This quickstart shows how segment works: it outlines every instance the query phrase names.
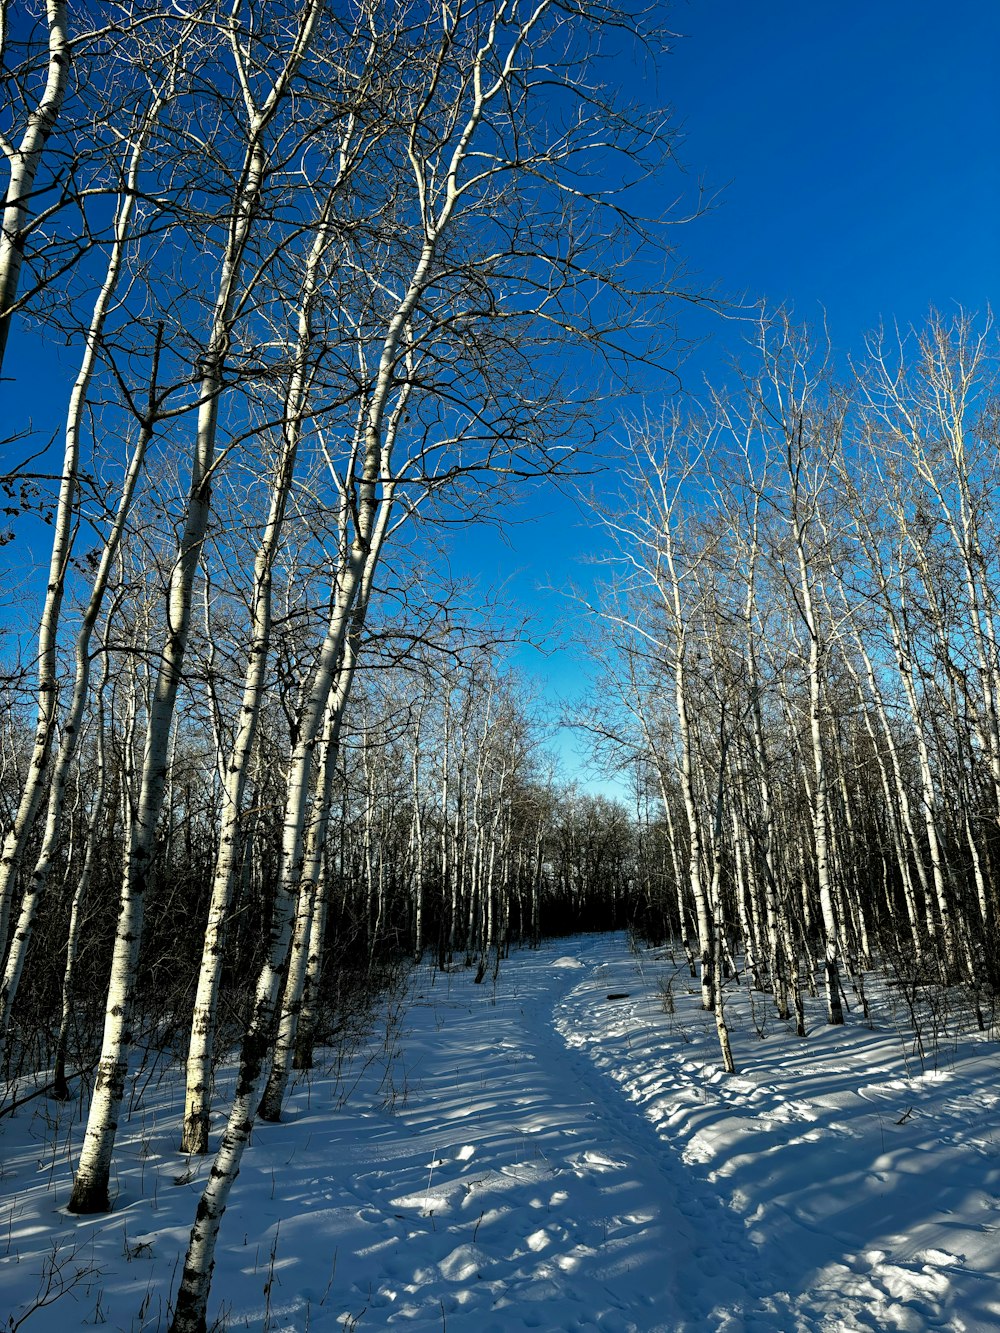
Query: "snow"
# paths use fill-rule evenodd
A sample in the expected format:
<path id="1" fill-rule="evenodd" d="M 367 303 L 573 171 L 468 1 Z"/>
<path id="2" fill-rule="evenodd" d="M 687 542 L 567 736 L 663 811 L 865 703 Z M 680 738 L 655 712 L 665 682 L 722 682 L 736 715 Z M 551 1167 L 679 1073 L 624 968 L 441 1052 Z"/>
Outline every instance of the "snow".
<path id="1" fill-rule="evenodd" d="M 844 1029 L 825 1026 L 821 1001 L 808 1001 L 809 1037 L 802 1041 L 768 1009 L 766 997 L 736 988 L 728 1006 L 739 1073 L 728 1077 L 719 1068 L 713 1018 L 700 1010 L 696 984 L 666 951 L 631 952 L 624 934 L 560 940 L 503 962 L 496 984 L 474 985 L 472 971 L 413 970 L 404 995 L 389 996 L 367 1042 L 296 1084 L 282 1125 L 258 1125 L 223 1225 L 209 1317 L 232 1329 L 315 1331 L 386 1328 L 507 1333 L 521 1329 L 741 1333 L 945 1329 L 963 1333 L 1000 1328 L 1000 1101 L 996 1043 L 972 1030 L 954 995 L 928 1011 L 921 1055 L 898 994 L 869 978 L 872 1030 L 854 1002 Z M 161 1060 L 133 1072 L 134 1092 L 118 1135 L 116 1209 L 108 1216 L 75 1219 L 63 1210 L 81 1137 L 80 1108 L 36 1099 L 0 1121 L 0 1328 L 7 1308 L 29 1333 L 58 1333 L 95 1324 L 130 1332 L 165 1328 L 206 1163 L 176 1153 L 183 1098 L 178 1068 Z M 48 1282 L 50 1305 L 30 1311 Z"/>

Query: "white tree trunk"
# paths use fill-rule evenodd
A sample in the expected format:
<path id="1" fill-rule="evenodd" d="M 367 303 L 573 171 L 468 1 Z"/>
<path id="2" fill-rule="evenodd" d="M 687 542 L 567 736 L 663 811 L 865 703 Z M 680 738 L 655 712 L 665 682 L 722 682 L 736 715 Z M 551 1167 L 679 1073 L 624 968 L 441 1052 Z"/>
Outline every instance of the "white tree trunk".
<path id="1" fill-rule="evenodd" d="M 313 337 L 311 316 L 316 297 L 318 269 L 329 244 L 328 200 L 318 224 L 306 266 L 299 307 L 297 338 L 292 372 L 285 398 L 281 444 L 271 483 L 269 511 L 255 559 L 251 601 L 250 641 L 237 732 L 224 768 L 221 822 L 206 929 L 193 1010 L 186 1070 L 185 1108 L 180 1151 L 191 1154 L 207 1153 L 211 1098 L 211 1073 L 226 922 L 241 851 L 240 831 L 250 760 L 256 740 L 271 640 L 273 568 L 280 546 L 288 500 L 291 492 L 308 399 L 309 361 Z"/>
<path id="2" fill-rule="evenodd" d="M 49 791 L 45 828 L 41 847 L 23 896 L 20 914 L 10 946 L 0 994 L 0 1041 L 6 1037 L 32 930 L 36 911 L 47 886 L 54 857 L 58 851 L 62 832 L 62 815 L 67 780 L 78 748 L 79 736 L 90 692 L 91 639 L 102 609 L 110 575 L 117 556 L 154 425 L 154 410 L 159 352 L 159 337 L 153 358 L 148 409 L 124 479 L 114 522 L 104 545 L 75 646 L 75 676 L 72 697 L 62 726 L 61 741 L 48 781 Z M 88 361 L 95 346 L 122 256 L 118 246 L 108 273 L 88 339 Z M 125 230 L 118 229 L 122 243 L 127 232 L 127 216 L 121 220 Z M 82 396 L 77 408 L 82 411 Z"/>
<path id="3" fill-rule="evenodd" d="M 337 766 L 343 704 L 350 691 L 340 686 L 328 707 L 311 821 L 307 831 L 305 863 L 299 889 L 288 970 L 272 1064 L 259 1110 L 262 1120 L 279 1121 L 285 1091 L 292 1067 L 311 1068 L 311 1038 L 308 1057 L 298 1043 L 300 1020 L 306 1007 L 306 987 L 311 980 L 309 1002 L 315 1003 L 321 973 L 325 917 L 324 870 L 333 780 Z"/>
<path id="4" fill-rule="evenodd" d="M 838 930 L 830 871 L 828 781 L 822 731 L 822 651 L 821 634 L 813 597 L 813 581 L 806 552 L 805 520 L 800 513 L 800 499 L 797 482 L 793 480 L 791 517 L 799 579 L 800 609 L 808 639 L 806 668 L 809 699 L 809 728 L 813 774 L 811 800 L 815 865 L 824 940 L 824 965 L 828 1022 L 835 1025 L 844 1023 L 844 1016 L 841 1002 L 837 944 Z M 813 496 L 807 503 L 816 504 Z"/>
<path id="5" fill-rule="evenodd" d="M 423 710 L 422 704 L 416 712 L 414 738 L 411 768 L 413 812 L 412 817 L 413 856 L 412 867 L 413 880 L 412 889 L 414 924 L 414 961 L 420 962 L 424 948 L 424 892 L 425 856 L 422 795 L 420 783 L 421 733 Z"/>
<path id="6" fill-rule="evenodd" d="M 194 582 L 210 514 L 212 470 L 215 458 L 220 397 L 233 322 L 238 311 L 243 262 L 267 169 L 264 135 L 306 54 L 324 0 L 307 0 L 286 61 L 261 107 L 249 114 L 246 155 L 236 184 L 238 188 L 205 355 L 189 492 L 182 534 L 171 575 L 167 601 L 167 628 L 148 716 L 139 801 L 126 855 L 99 1065 L 83 1146 L 68 1209 L 79 1214 L 105 1211 L 110 1207 L 109 1188 L 111 1162 L 127 1065 L 128 1027 L 143 918 L 144 899 L 151 867 L 156 827 L 163 800 L 176 699 L 187 646 Z"/>
<path id="7" fill-rule="evenodd" d="M 13 311 L 16 303 L 28 221 L 28 211 L 32 203 L 35 180 L 45 145 L 55 126 L 65 97 L 71 65 L 71 45 L 68 30 L 68 0 L 46 0 L 46 14 L 48 26 L 48 59 L 46 83 L 40 99 L 29 115 L 22 136 L 16 145 L 0 138 L 0 149 L 7 161 L 9 175 L 0 218 L 0 371 L 3 365 Z"/>
<path id="8" fill-rule="evenodd" d="M 87 828 L 84 861 L 73 896 L 67 933 L 66 959 L 63 973 L 61 1018 L 53 1065 L 53 1096 L 60 1100 L 69 1100 L 70 1091 L 66 1075 L 66 1064 L 75 997 L 75 970 L 79 952 L 82 913 L 91 882 L 98 831 L 103 826 L 107 770 L 105 751 L 105 714 L 103 704 L 103 692 L 109 676 L 109 660 L 106 650 L 103 655 L 103 679 L 98 688 L 98 701 L 96 725 L 96 770 L 91 811 Z"/>

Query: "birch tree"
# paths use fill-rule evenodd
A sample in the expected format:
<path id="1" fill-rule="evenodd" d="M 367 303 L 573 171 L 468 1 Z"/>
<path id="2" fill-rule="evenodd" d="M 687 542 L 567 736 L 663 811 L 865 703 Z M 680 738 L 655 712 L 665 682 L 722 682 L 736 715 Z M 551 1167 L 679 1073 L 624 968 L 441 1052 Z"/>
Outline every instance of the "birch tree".
<path id="1" fill-rule="evenodd" d="M 178 63 L 190 35 L 190 26 L 178 32 L 178 45 L 172 61 L 161 72 L 121 138 L 126 155 L 106 264 L 86 330 L 79 368 L 71 392 L 66 422 L 60 487 L 55 507 L 47 589 L 40 622 L 38 645 L 38 704 L 34 748 L 18 811 L 5 837 L 0 860 L 0 953 L 5 943 L 10 899 L 26 842 L 33 827 L 40 801 L 48 783 L 49 756 L 58 710 L 56 655 L 67 574 L 73 545 L 91 385 L 102 354 L 105 329 L 134 238 L 135 217 L 150 139 L 166 106 L 177 95 Z M 87 697 L 87 639 L 101 609 L 108 573 L 115 556 L 159 405 L 153 390 L 142 422 L 139 443 L 123 484 L 123 499 L 94 586 L 77 652 L 77 677 L 70 719 L 64 727 L 64 755 L 59 766 L 64 775 L 71 760 L 79 718 Z M 49 3 L 51 32 L 65 25 L 65 5 Z M 52 36 L 59 49 L 50 55 L 51 69 L 60 70 L 68 55 L 61 50 L 66 38 Z M 0 1016 L 9 1009 L 11 978 L 6 979 L 0 1002 Z M 50 844 L 59 820 L 58 799 L 51 806 Z M 8 285 L 17 283 L 17 271 L 13 261 L 6 277 Z M 38 891 L 33 888 L 25 904 L 29 917 Z M 0 245 L 0 292 L 4 284 L 3 257 Z M 0 322 L 0 360 L 6 324 Z M 21 206 L 16 198 L 7 208 L 16 212 Z M 159 360 L 158 349 L 153 356 L 154 368 Z M 6 1030 L 6 1017 L 0 1017 L 0 1025 Z"/>
<path id="2" fill-rule="evenodd" d="M 269 62 L 264 50 L 255 51 L 250 37 L 239 25 L 240 5 L 235 6 L 228 29 L 243 94 L 245 145 L 223 249 L 216 298 L 204 350 L 188 501 L 167 597 L 167 629 L 149 712 L 138 809 L 127 853 L 100 1062 L 78 1169 L 68 1207 L 74 1213 L 104 1212 L 110 1205 L 108 1186 L 118 1110 L 124 1090 L 128 1024 L 142 924 L 143 898 L 148 881 L 156 826 L 163 799 L 175 703 L 187 645 L 195 575 L 209 519 L 211 487 L 215 466 L 220 403 L 235 324 L 244 298 L 243 266 L 259 211 L 261 194 L 269 173 L 269 131 L 290 99 L 323 10 L 322 0 L 306 0 L 296 12 L 292 36 L 275 61 Z"/>
<path id="3" fill-rule="evenodd" d="M 239 842 L 249 765 L 257 735 L 261 701 L 267 678 L 272 619 L 272 582 L 296 467 L 299 446 L 308 413 L 311 380 L 315 374 L 313 317 L 321 278 L 320 270 L 333 242 L 332 217 L 335 197 L 353 166 L 355 117 L 350 115 L 339 146 L 337 175 L 321 209 L 303 276 L 296 342 L 284 405 L 280 439 L 270 490 L 269 510 L 256 554 L 250 601 L 250 639 L 237 732 L 225 766 L 220 837 L 194 1010 L 188 1056 L 186 1105 L 181 1151 L 202 1154 L 208 1151 L 209 1097 L 215 1018 L 221 972 L 223 932 L 241 849 Z"/>
<path id="4" fill-rule="evenodd" d="M 12 317 L 16 304 L 28 228 L 35 197 L 35 185 L 45 147 L 58 121 L 70 77 L 72 51 L 67 0 L 46 0 L 47 52 L 43 87 L 21 123 L 7 126 L 0 135 L 0 149 L 6 162 L 7 178 L 0 228 L 0 371 L 3 365 Z M 6 64 L 11 38 L 11 0 L 0 2 L 0 64 Z"/>

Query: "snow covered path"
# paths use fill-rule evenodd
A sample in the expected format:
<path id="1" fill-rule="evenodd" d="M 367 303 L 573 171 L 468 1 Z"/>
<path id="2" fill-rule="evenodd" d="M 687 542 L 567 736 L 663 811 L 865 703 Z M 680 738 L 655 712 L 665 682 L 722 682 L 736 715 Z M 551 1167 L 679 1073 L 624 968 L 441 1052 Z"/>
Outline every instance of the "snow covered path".
<path id="1" fill-rule="evenodd" d="M 924 1070 L 890 1000 L 871 1031 L 854 1012 L 844 1030 L 816 1023 L 803 1043 L 739 991 L 731 1003 L 739 1075 L 726 1079 L 716 1066 L 713 1028 L 686 973 L 664 954 L 632 955 L 621 935 L 565 940 L 505 961 L 497 983 L 474 984 L 470 972 L 415 971 L 406 995 L 389 1001 L 368 1045 L 296 1087 L 281 1126 L 259 1126 L 223 1226 L 211 1309 L 223 1328 L 297 1332 L 384 1328 L 505 1333 L 523 1329 L 703 1333 L 857 1333 L 862 1330 L 1000 1329 L 1000 1116 L 996 1043 L 959 1035 L 923 1034 Z M 36 1102 L 0 1122 L 0 1329 L 7 1307 L 20 1318 L 48 1282 L 52 1303 L 27 1315 L 25 1333 L 54 1333 L 95 1324 L 135 1332 L 163 1328 L 203 1171 L 175 1153 L 183 1093 L 174 1068 L 138 1072 L 132 1114 L 120 1133 L 119 1196 L 109 1218 L 71 1218 L 62 1211 L 79 1134 L 79 1109 Z M 664 984 L 670 985 L 673 1013 L 661 1003 Z"/>
<path id="2" fill-rule="evenodd" d="M 567 1043 L 553 1025 L 554 1009 L 566 993 L 607 1010 L 606 941 L 595 941 L 575 956 L 522 955 L 498 989 L 495 1005 L 488 991 L 471 991 L 460 977 L 455 998 L 425 997 L 416 1003 L 431 1006 L 441 1031 L 418 1071 L 418 1090 L 396 1116 L 414 1138 L 388 1181 L 376 1169 L 372 1196 L 393 1241 L 369 1251 L 376 1264 L 355 1286 L 360 1296 L 380 1279 L 383 1252 L 394 1279 L 392 1321 L 415 1320 L 415 1327 L 441 1328 L 442 1310 L 463 1316 L 462 1326 L 498 1333 L 510 1328 L 644 1330 L 743 1326 L 711 1319 L 725 1304 L 739 1310 L 755 1256 L 742 1224 L 708 1188 L 695 1186 L 684 1166 L 664 1151 L 651 1122 L 599 1071 L 579 1044 Z M 402 1238 L 391 1223 L 404 1217 L 411 1225 Z"/>

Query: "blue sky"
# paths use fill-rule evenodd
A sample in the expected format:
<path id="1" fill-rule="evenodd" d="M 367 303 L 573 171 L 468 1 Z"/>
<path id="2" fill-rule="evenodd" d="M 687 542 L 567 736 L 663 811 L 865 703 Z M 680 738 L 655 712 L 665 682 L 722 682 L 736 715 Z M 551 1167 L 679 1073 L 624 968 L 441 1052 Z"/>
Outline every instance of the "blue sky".
<path id="1" fill-rule="evenodd" d="M 687 126 L 683 153 L 690 169 L 725 190 L 714 212 L 689 229 L 684 248 L 707 278 L 717 276 L 727 289 L 794 303 L 804 316 L 826 308 L 836 337 L 852 339 L 881 318 L 920 319 L 930 303 L 983 305 L 997 290 L 999 272 L 997 211 L 1000 176 L 996 146 L 1000 123 L 997 65 L 1000 58 L 1000 7 L 991 0 L 965 0 L 949 5 L 918 0 L 743 4 L 730 0 L 695 0 L 676 12 L 687 31 L 665 71 L 665 88 Z"/>
<path id="2" fill-rule="evenodd" d="M 994 0 L 958 0 L 948 5 L 921 0 L 691 0 L 674 8 L 671 23 L 680 35 L 649 97 L 671 102 L 684 133 L 678 152 L 688 174 L 685 183 L 667 175 L 652 206 L 664 208 L 683 187 L 691 197 L 701 181 L 713 202 L 709 212 L 677 230 L 676 243 L 700 287 L 732 298 L 790 305 L 802 321 L 826 320 L 836 346 L 848 352 L 880 321 L 920 322 L 933 304 L 946 313 L 957 305 L 980 312 L 1000 301 L 1000 5 Z M 545 622 L 574 611 L 557 593 L 539 590 L 593 577 L 583 561 L 601 548 L 597 527 L 560 498 L 548 494 L 530 505 L 540 518 L 512 531 L 513 551 L 487 540 L 481 546 L 484 579 L 517 569 L 513 586 Z M 685 388 L 696 393 L 702 376 L 717 377 L 746 332 L 739 325 L 690 311 L 681 314 L 682 332 L 709 337 L 681 370 Z M 587 690 L 587 667 L 579 652 L 566 649 L 547 659 L 526 649 L 519 662 L 538 677 L 547 697 L 572 697 Z M 581 763 L 569 734 L 557 744 L 571 770 Z"/>

